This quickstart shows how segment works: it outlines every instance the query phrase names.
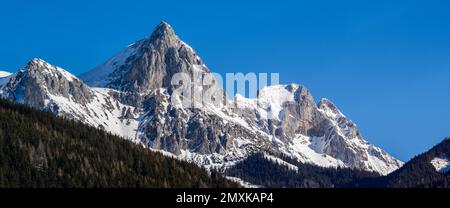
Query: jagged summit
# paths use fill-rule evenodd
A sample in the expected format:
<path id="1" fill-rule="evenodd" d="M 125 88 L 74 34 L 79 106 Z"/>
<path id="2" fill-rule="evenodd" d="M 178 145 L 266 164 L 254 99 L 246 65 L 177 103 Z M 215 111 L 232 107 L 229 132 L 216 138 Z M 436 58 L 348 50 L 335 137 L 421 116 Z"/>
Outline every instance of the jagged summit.
<path id="1" fill-rule="evenodd" d="M 32 59 L 28 61 L 26 66 L 23 68 L 27 68 L 31 66 L 38 65 L 44 65 L 50 67 L 52 66 L 51 64 L 40 58 L 32 58 Z M 53 66 L 54 67 L 56 68 L 57 67 Z"/>
<path id="2" fill-rule="evenodd" d="M 2 91 L 5 93 L 4 97 L 6 97 L 12 101 L 27 104 L 37 108 L 42 108 L 50 100 L 52 96 L 68 98 L 73 98 L 75 102 L 82 103 L 88 102 L 92 97 L 92 92 L 88 86 L 86 85 L 79 79 L 64 69 L 57 67 L 39 58 L 33 58 L 28 62 L 26 66 L 22 68 L 16 73 L 10 77 L 8 81 L 4 86 Z"/>
<path id="3" fill-rule="evenodd" d="M 59 79 L 66 79 L 67 81 L 71 81 L 76 80 L 80 82 L 83 82 L 80 80 L 75 76 L 66 70 L 59 67 L 53 65 L 40 58 L 33 58 L 28 62 L 26 66 L 21 69 L 22 72 L 27 71 L 33 75 L 43 73 L 44 75 L 47 74 L 57 77 L 59 77 Z"/>
<path id="4" fill-rule="evenodd" d="M 43 59 L 37 58 L 32 58 L 28 63 L 28 64 L 33 63 L 46 63 Z"/>
<path id="5" fill-rule="evenodd" d="M 32 58 L 32 59 L 28 61 L 26 66 L 23 68 L 21 69 L 25 70 L 27 69 L 31 69 L 36 68 L 33 66 L 45 66 L 47 68 L 57 68 L 52 66 L 52 65 L 40 58 Z"/>
<path id="6" fill-rule="evenodd" d="M 28 61 L 26 66 L 22 69 L 26 69 L 34 66 L 45 66 L 47 68 L 52 68 L 57 69 L 58 67 L 55 66 L 40 58 L 32 58 L 32 59 Z M 64 70 L 60 68 L 59 68 L 60 70 Z"/>
<path id="7" fill-rule="evenodd" d="M 176 35 L 173 29 L 167 22 L 163 21 L 155 28 L 150 37 L 151 40 L 155 40 L 164 38 L 165 37 L 172 37 L 176 36 Z"/>
<path id="8" fill-rule="evenodd" d="M 143 44 L 143 48 L 151 48 L 151 50 L 160 50 L 164 48 L 172 47 L 172 46 L 176 47 L 178 45 L 182 45 L 183 43 L 175 33 L 173 29 L 167 22 L 163 21 L 155 28 L 149 38 L 145 40 Z"/>
<path id="9" fill-rule="evenodd" d="M 171 26 L 165 22 L 161 22 L 155 29 L 150 38 L 144 39 L 133 44 L 123 50 L 104 64 L 80 76 L 88 85 L 96 87 L 107 87 L 126 92 L 148 93 L 152 90 L 171 87 L 170 81 L 174 74 L 181 72 L 191 74 L 195 71 L 201 71 L 208 72 L 208 70 L 199 57 L 192 48 L 178 38 Z"/>

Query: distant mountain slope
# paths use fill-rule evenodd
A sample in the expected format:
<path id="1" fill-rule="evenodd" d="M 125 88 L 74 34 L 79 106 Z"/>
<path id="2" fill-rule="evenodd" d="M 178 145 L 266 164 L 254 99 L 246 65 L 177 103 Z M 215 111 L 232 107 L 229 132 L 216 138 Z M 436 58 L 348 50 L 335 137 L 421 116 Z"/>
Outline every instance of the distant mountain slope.
<path id="1" fill-rule="evenodd" d="M 399 169 L 386 176 L 374 179 L 362 180 L 355 184 L 348 184 L 352 187 L 378 187 L 401 188 L 450 188 L 450 175 L 449 171 L 450 149 L 450 140 L 448 138 L 428 151 L 415 157 Z"/>
<path id="2" fill-rule="evenodd" d="M 98 129 L 76 122 L 57 117 L 53 114 L 39 111 L 22 105 L 14 104 L 0 99 L 0 188 L 11 187 L 237 187 L 238 185 L 223 178 L 220 174 L 214 173 L 210 175 L 204 170 L 193 164 L 179 161 L 154 152 Z"/>
<path id="3" fill-rule="evenodd" d="M 10 72 L 2 71 L 0 71 L 0 78 L 9 76 L 12 74 Z"/>
<path id="4" fill-rule="evenodd" d="M 450 188 L 450 175 L 448 171 L 448 161 L 450 158 L 450 139 L 448 138 L 428 151 L 414 158 L 408 162 L 401 168 L 385 177 L 382 182 L 384 186 L 391 187 L 398 187 L 402 188 L 409 187 L 419 187 L 428 188 L 433 187 L 444 188 L 442 187 Z M 439 164 L 436 164 L 438 161 L 443 161 Z M 447 164 L 444 164 L 446 160 Z"/>
<path id="5" fill-rule="evenodd" d="M 3 86 L 7 84 L 9 81 L 9 79 L 12 74 L 8 72 L 4 71 L 0 71 L 0 97 L 3 92 L 2 91 Z"/>

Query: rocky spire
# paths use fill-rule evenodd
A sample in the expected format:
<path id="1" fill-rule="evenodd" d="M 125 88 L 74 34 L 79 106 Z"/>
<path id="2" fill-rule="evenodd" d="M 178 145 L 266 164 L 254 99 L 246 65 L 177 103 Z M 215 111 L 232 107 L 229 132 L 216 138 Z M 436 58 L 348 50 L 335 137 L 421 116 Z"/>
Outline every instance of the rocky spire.
<path id="1" fill-rule="evenodd" d="M 155 28 L 150 37 L 151 40 L 159 40 L 167 38 L 172 38 L 176 37 L 176 35 L 173 29 L 167 22 L 163 21 Z"/>
<path id="2" fill-rule="evenodd" d="M 207 72 L 208 70 L 192 48 L 178 38 L 171 26 L 166 22 L 163 21 L 157 26 L 149 37 L 130 46 L 123 51 L 133 51 L 129 53 L 121 53 L 120 57 L 113 57 L 114 63 L 120 63 L 113 65 L 107 63 L 104 67 L 101 66 L 94 70 L 101 72 L 108 71 L 112 71 L 105 80 L 109 80 L 105 87 L 113 88 L 122 91 L 144 94 L 156 89 L 163 88 L 171 88 L 170 82 L 173 75 L 181 72 L 190 74 L 194 71 L 198 70 Z M 113 67 L 113 70 L 104 68 Z"/>

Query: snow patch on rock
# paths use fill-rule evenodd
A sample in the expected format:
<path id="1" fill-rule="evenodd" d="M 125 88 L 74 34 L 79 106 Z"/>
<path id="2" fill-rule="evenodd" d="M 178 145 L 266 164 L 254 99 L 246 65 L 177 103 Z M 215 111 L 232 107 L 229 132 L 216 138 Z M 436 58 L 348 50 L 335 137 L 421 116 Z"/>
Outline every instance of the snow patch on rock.
<path id="1" fill-rule="evenodd" d="M 443 173 L 447 173 L 450 169 L 450 162 L 447 158 L 443 158 L 437 157 L 433 159 L 430 162 L 436 170 L 437 171 Z"/>

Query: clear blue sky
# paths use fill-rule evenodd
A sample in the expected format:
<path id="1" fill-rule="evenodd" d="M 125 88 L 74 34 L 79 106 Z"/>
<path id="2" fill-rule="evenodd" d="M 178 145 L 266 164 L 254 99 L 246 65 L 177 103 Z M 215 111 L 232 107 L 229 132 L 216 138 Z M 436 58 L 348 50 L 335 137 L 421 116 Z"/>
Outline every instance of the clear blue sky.
<path id="1" fill-rule="evenodd" d="M 367 140 L 381 147 L 402 160 L 406 160 L 434 145 L 450 133 L 450 2 L 445 0 L 403 1 L 329 1 L 236 1 L 230 0 L 218 2 L 214 1 L 113 1 L 28 1 L 3 1 L 0 7 L 0 70 L 15 71 L 33 57 L 40 57 L 77 75 L 101 63 L 127 45 L 150 34 L 153 28 L 162 20 L 168 21 L 182 39 L 195 48 L 210 69 L 216 72 L 280 72 L 281 83 L 300 83 L 306 85 L 317 99 L 327 97 L 336 103 L 342 111 L 358 124 Z"/>

